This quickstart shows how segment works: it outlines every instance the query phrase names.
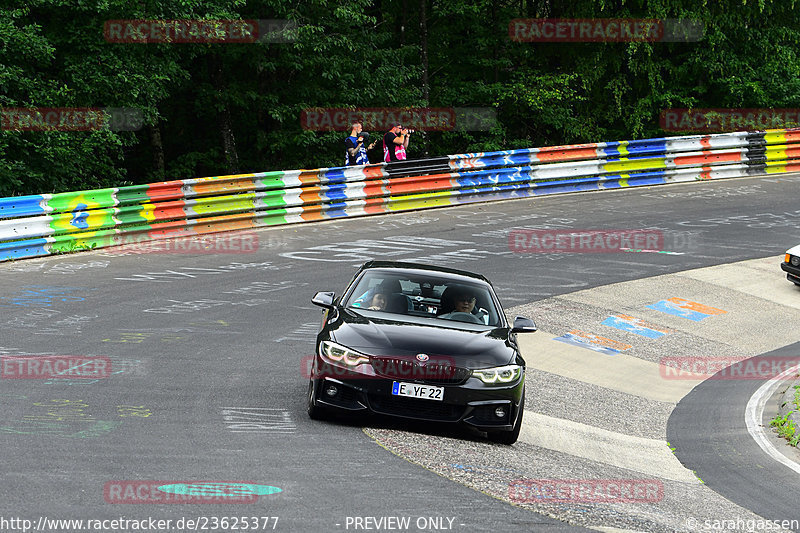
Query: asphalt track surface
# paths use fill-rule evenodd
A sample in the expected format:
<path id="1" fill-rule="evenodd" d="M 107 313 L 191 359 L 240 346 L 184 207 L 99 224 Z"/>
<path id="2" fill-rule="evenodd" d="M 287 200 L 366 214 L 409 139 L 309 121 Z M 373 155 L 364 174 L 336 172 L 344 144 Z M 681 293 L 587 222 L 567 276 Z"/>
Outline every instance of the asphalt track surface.
<path id="1" fill-rule="evenodd" d="M 258 248 L 250 253 L 137 253 L 119 255 L 107 250 L 0 264 L 0 355 L 48 354 L 109 357 L 115 374 L 100 380 L 0 380 L 0 472 L 0 518 L 46 519 L 172 519 L 184 518 L 210 522 L 213 517 L 261 517 L 257 530 L 270 530 L 278 516 L 276 531 L 354 531 L 356 517 L 408 517 L 429 527 L 438 523 L 460 531 L 560 531 L 575 528 L 484 495 L 390 454 L 363 433 L 360 423 L 311 422 L 305 414 L 306 379 L 302 359 L 310 355 L 321 312 L 308 301 L 317 289 L 341 291 L 361 262 L 374 258 L 418 261 L 479 271 L 492 280 L 506 308 L 589 287 L 778 254 L 800 241 L 796 195 L 800 177 L 791 175 L 545 197 L 258 230 Z M 508 233 L 515 228 L 558 229 L 661 229 L 664 249 L 683 255 L 642 252 L 602 254 L 519 254 L 509 250 Z M 245 481 L 282 489 L 248 504 L 118 503 L 104 488 L 145 481 Z M 788 500 L 800 487 L 791 476 L 784 480 Z M 763 470 L 742 481 L 743 485 L 764 477 Z M 742 502 L 753 511 L 763 510 L 757 502 Z"/>
<path id="2" fill-rule="evenodd" d="M 743 414 L 750 398 L 763 383 L 759 380 L 726 379 L 721 371 L 716 379 L 708 379 L 693 389 L 677 406 L 670 418 L 668 426 L 668 439 L 676 449 L 676 455 L 686 467 L 697 471 L 698 476 L 717 493 L 769 520 L 794 520 L 800 522 L 800 509 L 797 505 L 797 496 L 800 485 L 798 474 L 765 454 L 748 432 Z M 754 365 L 763 360 L 770 363 L 785 360 L 797 361 L 800 351 L 800 342 L 753 358 Z M 791 460 L 800 464 L 800 452 L 789 447 L 770 432 L 769 436 L 775 447 Z M 763 424 L 768 427 L 769 421 L 777 412 L 777 392 L 765 408 Z M 781 392 L 794 383 L 790 378 L 777 390 Z"/>

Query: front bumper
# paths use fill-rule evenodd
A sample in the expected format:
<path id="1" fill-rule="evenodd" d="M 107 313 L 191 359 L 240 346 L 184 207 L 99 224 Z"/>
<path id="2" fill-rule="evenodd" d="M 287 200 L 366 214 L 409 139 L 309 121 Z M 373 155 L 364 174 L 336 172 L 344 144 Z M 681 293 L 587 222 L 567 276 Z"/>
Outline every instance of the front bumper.
<path id="1" fill-rule="evenodd" d="M 791 281 L 796 283 L 800 283 L 800 267 L 796 267 L 786 262 L 781 263 L 781 270 L 787 273 L 787 278 Z"/>
<path id="2" fill-rule="evenodd" d="M 470 378 L 460 385 L 444 385 L 444 400 L 438 401 L 391 395 L 394 380 L 382 378 L 362 379 L 348 379 L 324 377 L 314 380 L 314 385 L 317 389 L 317 401 L 324 406 L 354 413 L 364 412 L 416 420 L 449 423 L 463 423 L 484 431 L 495 430 L 511 430 L 519 409 L 524 387 L 524 371 L 517 381 L 507 386 L 488 386 L 476 378 Z M 499 407 L 504 407 L 505 416 L 498 417 L 495 410 Z M 336 394 L 327 394 L 331 387 L 336 388 Z"/>

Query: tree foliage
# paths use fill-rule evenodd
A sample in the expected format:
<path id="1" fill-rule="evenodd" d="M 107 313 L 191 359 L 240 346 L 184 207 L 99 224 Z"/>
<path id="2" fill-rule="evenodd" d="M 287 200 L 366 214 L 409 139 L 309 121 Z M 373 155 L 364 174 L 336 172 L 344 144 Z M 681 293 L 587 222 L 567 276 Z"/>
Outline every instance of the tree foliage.
<path id="1" fill-rule="evenodd" d="M 359 108 L 389 106 L 490 108 L 496 112 L 498 122 L 488 131 L 427 132 L 413 139 L 409 157 L 660 136 L 659 113 L 667 108 L 797 108 L 800 99 L 799 16 L 793 2 L 770 0 L 347 0 L 30 0 L 24 5 L 0 2 L 0 107 L 107 107 L 141 109 L 142 127 L 135 131 L 102 129 L 87 131 L 0 131 L 0 196 L 64 191 L 242 172 L 341 165 L 345 132 L 316 132 L 302 128 L 301 111 L 315 107 Z M 627 18 L 689 19 L 703 25 L 702 39 L 691 42 L 517 42 L 509 38 L 509 21 L 519 18 Z M 226 43 L 110 43 L 103 35 L 105 21 L 120 19 L 292 20 L 295 24 L 286 42 Z M 381 159 L 380 147 L 369 154 L 374 162 Z"/>

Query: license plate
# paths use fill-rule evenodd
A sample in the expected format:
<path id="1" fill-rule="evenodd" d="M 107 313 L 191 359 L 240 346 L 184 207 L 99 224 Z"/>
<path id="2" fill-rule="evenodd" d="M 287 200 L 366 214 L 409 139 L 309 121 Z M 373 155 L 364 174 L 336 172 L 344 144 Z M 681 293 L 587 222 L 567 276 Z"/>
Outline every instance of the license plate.
<path id="1" fill-rule="evenodd" d="M 444 388 L 440 387 L 394 381 L 392 388 L 392 395 L 432 400 L 443 401 L 444 392 Z"/>

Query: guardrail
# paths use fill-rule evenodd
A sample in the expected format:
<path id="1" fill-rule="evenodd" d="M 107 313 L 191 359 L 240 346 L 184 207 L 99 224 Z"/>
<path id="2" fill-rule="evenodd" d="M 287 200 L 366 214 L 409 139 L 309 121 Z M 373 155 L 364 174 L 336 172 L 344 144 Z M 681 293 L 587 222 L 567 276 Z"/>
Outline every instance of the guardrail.
<path id="1" fill-rule="evenodd" d="M 359 166 L 270 172 L 181 180 L 99 190 L 0 198 L 0 261 L 167 238 L 296 223 L 550 194 L 800 171 L 800 128 L 610 142 L 454 155 L 429 159 Z"/>

